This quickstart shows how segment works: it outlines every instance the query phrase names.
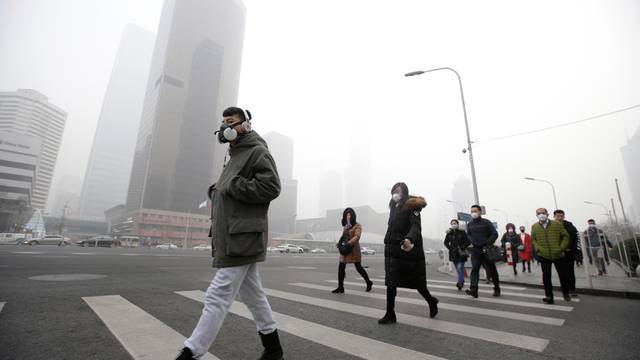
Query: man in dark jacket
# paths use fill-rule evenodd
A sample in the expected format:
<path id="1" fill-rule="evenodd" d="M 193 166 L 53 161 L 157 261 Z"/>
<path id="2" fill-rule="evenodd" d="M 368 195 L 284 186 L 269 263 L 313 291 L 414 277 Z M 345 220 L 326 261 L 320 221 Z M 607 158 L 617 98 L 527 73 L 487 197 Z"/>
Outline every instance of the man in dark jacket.
<path id="1" fill-rule="evenodd" d="M 284 358 L 272 312 L 261 283 L 257 263 L 264 261 L 266 257 L 267 239 L 267 214 L 270 202 L 279 196 L 281 186 L 275 163 L 264 140 L 256 133 L 251 130 L 251 114 L 236 107 L 225 109 L 218 139 L 222 143 L 230 143 L 230 158 L 218 180 L 208 191 L 212 202 L 212 225 L 210 234 L 212 238 L 213 266 L 218 269 L 206 293 L 204 308 L 200 319 L 190 338 L 185 341 L 183 349 L 177 360 L 189 360 L 198 358 L 207 352 L 217 336 L 226 315 L 235 298 L 239 295 L 252 314 L 264 347 L 260 360 L 279 360 Z"/>
<path id="2" fill-rule="evenodd" d="M 472 205 L 471 210 L 472 219 L 467 225 L 467 233 L 472 245 L 471 257 L 472 267 L 470 282 L 470 288 L 464 292 L 469 295 L 475 298 L 479 297 L 478 296 L 479 271 L 482 264 L 489 273 L 488 276 L 492 279 L 494 286 L 494 291 L 493 296 L 500 296 L 500 287 L 498 271 L 494 262 L 489 260 L 483 251 L 485 247 L 493 245 L 498 237 L 498 234 L 492 222 L 482 217 L 481 213 L 482 211 L 480 205 Z"/>
<path id="3" fill-rule="evenodd" d="M 562 224 L 568 233 L 570 238 L 570 245 L 565 251 L 565 256 L 567 263 L 567 278 L 570 297 L 578 297 L 576 287 L 575 266 L 575 262 L 578 257 L 579 234 L 577 228 L 570 222 L 565 220 L 565 211 L 558 209 L 554 211 L 554 219 Z"/>

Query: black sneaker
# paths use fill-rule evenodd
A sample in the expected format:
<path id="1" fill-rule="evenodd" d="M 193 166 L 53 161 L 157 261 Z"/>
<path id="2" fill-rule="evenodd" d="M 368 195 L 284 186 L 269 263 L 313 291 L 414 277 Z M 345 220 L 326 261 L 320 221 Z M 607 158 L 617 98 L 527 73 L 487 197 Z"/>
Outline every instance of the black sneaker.
<path id="1" fill-rule="evenodd" d="M 397 318 L 396 317 L 395 312 L 387 312 L 384 316 L 384 317 L 378 320 L 378 323 L 382 325 L 393 324 L 394 324 L 397 322 Z"/>
<path id="2" fill-rule="evenodd" d="M 563 294 L 564 301 L 569 302 L 571 302 L 571 296 L 568 294 Z"/>
<path id="3" fill-rule="evenodd" d="M 368 281 L 366 285 L 366 292 L 370 292 L 372 289 L 373 283 L 372 281 Z"/>
<path id="4" fill-rule="evenodd" d="M 458 291 L 462 291 L 463 285 L 461 284 L 456 284 L 456 286 L 458 289 Z"/>
<path id="5" fill-rule="evenodd" d="M 494 297 L 498 297 L 501 296 L 501 292 L 500 289 L 494 289 L 493 295 Z"/>
<path id="6" fill-rule="evenodd" d="M 195 356 L 194 358 L 192 351 L 189 348 L 185 347 L 181 350 L 181 351 L 176 360 L 195 360 Z"/>
<path id="7" fill-rule="evenodd" d="M 467 295 L 474 297 L 472 298 L 478 298 L 478 293 L 477 291 L 473 291 L 469 289 L 465 290 L 465 292 Z"/>
<path id="8" fill-rule="evenodd" d="M 546 297 L 542 299 L 543 302 L 547 304 L 554 304 L 554 300 L 555 299 Z"/>
<path id="9" fill-rule="evenodd" d="M 576 291 L 572 291 L 570 294 L 570 296 L 574 298 L 578 298 L 579 296 L 577 292 Z"/>
<path id="10" fill-rule="evenodd" d="M 331 292 L 335 294 L 341 293 L 344 293 L 344 289 L 343 287 L 339 287 L 335 289 Z"/>

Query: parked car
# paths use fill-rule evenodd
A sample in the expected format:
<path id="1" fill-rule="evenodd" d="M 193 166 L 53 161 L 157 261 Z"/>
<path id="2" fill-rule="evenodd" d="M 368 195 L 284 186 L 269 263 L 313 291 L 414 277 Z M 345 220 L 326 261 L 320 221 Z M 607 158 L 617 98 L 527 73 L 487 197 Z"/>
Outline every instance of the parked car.
<path id="1" fill-rule="evenodd" d="M 303 245 L 298 245 L 298 247 L 302 249 L 304 253 L 310 253 L 311 249 L 309 246 Z"/>
<path id="2" fill-rule="evenodd" d="M 316 248 L 310 251 L 312 252 L 310 253 L 315 254 L 323 254 L 327 253 L 327 251 L 323 249 L 319 248 Z"/>
<path id="3" fill-rule="evenodd" d="M 178 247 L 178 246 L 174 244 L 161 244 L 156 246 L 157 249 L 166 250 L 170 250 L 179 248 Z"/>
<path id="4" fill-rule="evenodd" d="M 196 250 L 201 250 L 205 251 L 208 250 L 212 250 L 212 247 L 210 245 L 202 244 L 200 245 L 195 246 L 191 249 Z"/>
<path id="5" fill-rule="evenodd" d="M 68 245 L 70 242 L 70 240 L 59 235 L 49 235 L 39 238 L 34 238 L 25 240 L 24 243 L 26 245 L 55 245 L 59 246 Z"/>
<path id="6" fill-rule="evenodd" d="M 292 244 L 286 244 L 282 246 L 285 253 L 300 253 L 300 254 L 304 253 L 304 249 L 299 246 Z"/>
<path id="7" fill-rule="evenodd" d="M 364 255 L 375 255 L 376 253 L 377 252 L 373 249 L 366 247 L 361 247 L 361 254 Z"/>

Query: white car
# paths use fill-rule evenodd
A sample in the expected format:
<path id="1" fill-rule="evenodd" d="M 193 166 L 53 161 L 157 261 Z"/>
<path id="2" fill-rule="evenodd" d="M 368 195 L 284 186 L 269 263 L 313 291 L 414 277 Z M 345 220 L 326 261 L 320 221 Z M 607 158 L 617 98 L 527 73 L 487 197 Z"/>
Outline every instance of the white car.
<path id="1" fill-rule="evenodd" d="M 201 245 L 194 246 L 192 249 L 195 250 L 210 250 L 212 249 L 210 245 L 201 244 Z"/>
<path id="2" fill-rule="evenodd" d="M 166 250 L 177 249 L 178 247 L 177 245 L 173 244 L 161 244 L 156 246 L 157 249 Z"/>
<path id="3" fill-rule="evenodd" d="M 361 254 L 366 255 L 375 255 L 376 253 L 376 251 L 370 248 L 366 247 L 361 247 Z"/>
<path id="4" fill-rule="evenodd" d="M 69 240 L 62 236 L 56 235 L 51 235 L 38 238 L 34 238 L 25 240 L 24 245 L 55 245 L 60 246 L 69 244 Z"/>
<path id="5" fill-rule="evenodd" d="M 323 254 L 327 253 L 327 251 L 323 249 L 319 248 L 314 248 L 316 249 L 311 250 L 311 253 L 316 254 Z"/>
<path id="6" fill-rule="evenodd" d="M 281 252 L 290 253 L 300 253 L 300 254 L 304 253 L 304 252 L 303 248 L 293 244 L 284 244 L 286 245 L 282 245 L 282 249 Z"/>

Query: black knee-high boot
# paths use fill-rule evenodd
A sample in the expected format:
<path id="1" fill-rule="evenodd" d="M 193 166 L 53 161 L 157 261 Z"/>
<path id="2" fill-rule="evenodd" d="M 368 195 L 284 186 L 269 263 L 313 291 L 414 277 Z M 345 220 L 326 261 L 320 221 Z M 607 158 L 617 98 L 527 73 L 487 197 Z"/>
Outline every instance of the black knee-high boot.
<path id="1" fill-rule="evenodd" d="M 344 280 L 346 273 L 345 268 L 346 270 L 346 264 L 344 263 L 339 263 L 338 276 L 338 286 L 334 291 L 333 289 L 332 293 L 344 293 Z"/>
<path id="2" fill-rule="evenodd" d="M 437 315 L 438 311 L 438 306 L 439 300 L 431 295 L 425 284 L 425 286 L 423 287 L 418 289 L 418 291 L 428 303 L 430 312 L 430 318 L 434 318 Z"/>
<path id="3" fill-rule="evenodd" d="M 386 312 L 383 318 L 378 321 L 379 324 L 391 324 L 396 323 L 397 319 L 396 320 L 396 315 L 394 310 L 395 304 L 395 298 L 397 294 L 397 289 L 394 287 L 387 287 L 387 299 Z"/>
<path id="4" fill-rule="evenodd" d="M 358 262 L 354 264 L 358 273 L 362 276 L 366 283 L 366 292 L 370 292 L 372 288 L 373 283 L 372 282 L 369 278 L 367 273 L 363 267 L 362 266 L 360 262 Z"/>

